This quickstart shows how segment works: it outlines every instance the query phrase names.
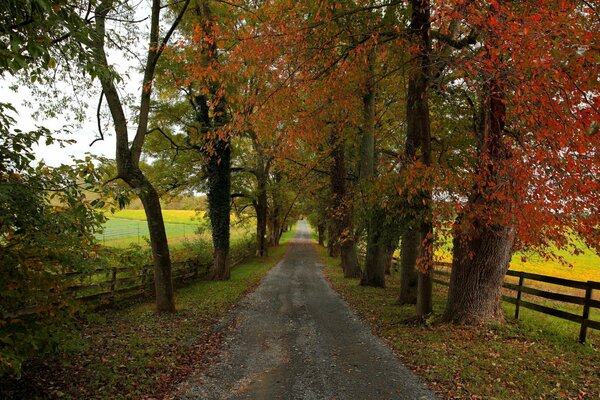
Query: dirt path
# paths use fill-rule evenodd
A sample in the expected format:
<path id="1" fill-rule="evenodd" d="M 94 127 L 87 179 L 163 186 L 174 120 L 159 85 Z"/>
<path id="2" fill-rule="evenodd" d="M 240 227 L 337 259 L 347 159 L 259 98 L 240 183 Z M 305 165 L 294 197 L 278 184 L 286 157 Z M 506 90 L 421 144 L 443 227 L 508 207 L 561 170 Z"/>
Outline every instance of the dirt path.
<path id="1" fill-rule="evenodd" d="M 310 231 L 305 222 L 301 220 L 291 246 L 285 257 L 267 276 L 255 292 L 249 295 L 230 316 L 231 330 L 227 332 L 223 351 L 211 367 L 202 373 L 192 377 L 180 387 L 179 399 L 265 399 L 306 400 L 337 399 L 434 399 L 433 395 L 398 360 L 382 341 L 371 334 L 367 326 L 357 318 L 325 281 L 318 266 L 318 260 L 313 246 L 310 242 Z"/>

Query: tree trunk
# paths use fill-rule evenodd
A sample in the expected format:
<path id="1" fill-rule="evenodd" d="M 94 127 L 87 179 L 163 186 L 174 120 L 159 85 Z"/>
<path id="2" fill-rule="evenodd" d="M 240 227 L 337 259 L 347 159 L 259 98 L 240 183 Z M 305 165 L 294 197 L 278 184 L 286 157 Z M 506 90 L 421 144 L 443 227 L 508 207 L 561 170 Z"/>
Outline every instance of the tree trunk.
<path id="1" fill-rule="evenodd" d="M 364 286 L 385 287 L 385 263 L 383 257 L 387 248 L 385 241 L 385 231 L 384 233 L 385 217 L 384 210 L 376 206 L 372 208 L 369 224 L 369 229 L 367 239 L 367 249 L 365 259 L 365 265 L 360 284 Z"/>
<path id="2" fill-rule="evenodd" d="M 268 251 L 267 242 L 267 224 L 268 204 L 266 182 L 267 178 L 265 173 L 257 175 L 258 184 L 257 197 L 255 206 L 257 219 L 257 238 L 256 236 L 257 244 L 257 248 L 256 255 L 260 257 L 267 256 Z"/>
<path id="3" fill-rule="evenodd" d="M 331 153 L 333 160 L 330 173 L 333 198 L 333 207 L 332 223 L 337 237 L 344 276 L 348 278 L 359 277 L 361 273 L 357 255 L 352 218 L 352 206 L 346 190 L 346 177 L 345 154 L 344 143 L 340 140 L 339 136 L 333 133 L 331 139 L 331 144 L 332 148 Z"/>
<path id="4" fill-rule="evenodd" d="M 503 138 L 506 113 L 506 108 L 503 98 L 504 91 L 495 80 L 486 83 L 487 94 L 484 104 L 482 125 L 480 129 L 478 142 L 479 158 L 478 173 L 468 202 L 455 224 L 455 231 L 452 268 L 447 306 L 444 315 L 444 320 L 467 324 L 478 324 L 488 322 L 502 322 L 504 318 L 501 307 L 501 291 L 504 277 L 509 266 L 514 239 L 514 226 L 511 218 L 513 206 L 511 188 L 512 179 L 507 161 L 511 158 L 510 144 L 505 143 Z"/>
<path id="5" fill-rule="evenodd" d="M 421 237 L 422 241 L 421 246 L 420 262 L 423 267 L 418 269 L 417 299 L 416 308 L 417 316 L 423 318 L 428 315 L 433 311 L 433 301 L 432 296 L 434 263 L 433 262 L 433 227 L 429 221 L 431 221 L 430 207 L 431 199 L 428 192 L 425 202 L 428 207 L 425 219 L 421 226 Z"/>
<path id="6" fill-rule="evenodd" d="M 208 204 L 214 253 L 212 278 L 216 280 L 226 280 L 230 278 L 229 252 L 230 246 L 231 183 L 231 144 L 229 135 L 223 137 L 219 130 L 229 122 L 226 104 L 226 99 L 221 93 L 218 81 L 212 80 L 206 83 L 209 93 L 195 96 L 193 103 L 195 107 L 197 121 L 200 125 L 201 132 L 205 134 L 205 142 L 201 149 L 207 159 L 205 167 L 208 187 Z M 197 3 L 196 12 L 205 37 L 202 43 L 203 67 L 206 68 L 217 61 L 218 54 L 217 47 L 217 39 L 213 25 L 214 21 L 208 2 Z"/>
<path id="7" fill-rule="evenodd" d="M 269 221 L 268 225 L 269 229 L 268 243 L 273 246 L 278 245 L 283 230 L 282 226 L 284 217 L 282 211 L 283 205 L 280 190 L 281 190 L 280 185 L 282 180 L 282 176 L 280 172 L 276 170 L 273 174 L 273 183 L 271 191 L 271 195 L 272 205 L 268 211 L 268 217 Z"/>
<path id="8" fill-rule="evenodd" d="M 391 275 L 391 270 L 393 266 L 393 255 L 397 247 L 393 245 L 389 247 L 388 248 L 386 252 L 385 263 L 385 274 L 387 275 Z"/>
<path id="9" fill-rule="evenodd" d="M 226 280 L 230 278 L 229 254 L 230 238 L 231 191 L 231 167 L 230 169 L 231 150 L 229 141 L 224 141 L 218 137 L 213 140 L 213 145 L 215 153 L 209 157 L 207 168 L 208 186 L 208 196 L 209 215 L 211 222 L 214 256 L 213 279 L 218 280 Z"/>
<path id="10" fill-rule="evenodd" d="M 325 225 L 323 224 L 319 224 L 317 225 L 318 239 L 318 244 L 321 246 L 323 246 L 325 242 Z"/>
<path id="11" fill-rule="evenodd" d="M 501 307 L 501 291 L 504 278 L 511 258 L 514 233 L 510 228 L 496 227 L 483 230 L 477 237 L 471 238 L 466 233 L 457 235 L 453 241 L 454 249 L 450 285 L 447 306 L 444 316 L 446 321 L 464 324 L 478 324 L 491 321 L 502 322 L 504 317 Z"/>
<path id="12" fill-rule="evenodd" d="M 333 258 L 338 257 L 340 252 L 338 242 L 339 236 L 337 232 L 336 223 L 333 218 L 328 222 L 327 233 L 327 242 L 328 256 Z"/>
<path id="13" fill-rule="evenodd" d="M 413 42 L 419 46 L 418 51 L 412 62 L 408 85 L 406 114 L 407 118 L 407 136 L 405 153 L 409 162 L 413 162 L 417 154 L 417 148 L 421 149 L 421 162 L 428 167 L 431 163 L 431 148 L 430 115 L 428 97 L 431 44 L 429 35 L 430 25 L 430 0 L 411 0 L 412 10 L 409 34 Z M 404 262 L 417 261 L 411 255 L 415 253 L 419 255 L 421 274 L 417 274 L 417 317 L 423 317 L 431 312 L 431 287 L 432 251 L 431 204 L 431 194 L 429 188 L 419 188 L 419 195 L 412 203 L 419 216 L 415 225 L 408 229 L 420 231 L 420 240 L 418 244 L 419 250 L 410 251 Z M 401 267 L 408 279 L 409 271 L 415 269 L 417 265 L 410 266 L 406 264 Z M 415 240 L 409 239 L 405 245 L 403 242 L 403 249 Z M 408 298 L 408 293 L 406 300 L 413 300 Z"/>
<path id="14" fill-rule="evenodd" d="M 375 50 L 370 50 L 368 56 L 368 65 L 366 73 L 366 85 L 362 100 L 363 104 L 363 119 L 361 128 L 362 132 L 360 155 L 360 161 L 359 176 L 361 185 L 366 192 L 370 194 L 369 185 L 369 180 L 375 176 L 375 81 L 374 77 L 375 59 Z M 366 286 L 385 287 L 385 264 L 381 257 L 385 245 L 384 241 L 385 235 L 385 211 L 378 205 L 373 206 L 369 205 L 367 220 L 367 245 L 364 268 L 360 284 Z"/>
<path id="15" fill-rule="evenodd" d="M 148 226 L 153 259 L 154 283 L 157 312 L 171 312 L 175 311 L 174 293 L 172 283 L 170 253 L 162 213 L 159 195 L 140 170 L 135 178 L 127 181 L 133 189 L 139 189 L 139 196 L 144 208 Z"/>
<path id="16" fill-rule="evenodd" d="M 417 296 L 418 274 L 416 268 L 416 263 L 419 256 L 421 239 L 420 231 L 412 229 L 405 232 L 402 237 L 400 255 L 400 271 L 401 275 L 400 284 L 400 293 L 398 301 L 400 305 L 409 304 L 416 304 L 417 300 Z"/>
<path id="17" fill-rule="evenodd" d="M 159 45 L 159 40 L 161 5 L 160 1 L 154 0 L 151 5 L 149 40 L 139 105 L 137 109 L 137 122 L 136 133 L 132 140 L 129 136 L 128 121 L 111 69 L 105 50 L 106 34 L 106 20 L 114 2 L 106 1 L 98 2 L 95 12 L 95 39 L 90 43 L 94 56 L 94 61 L 100 68 L 99 80 L 112 118 L 116 141 L 116 161 L 118 177 L 124 180 L 130 187 L 139 192 L 146 216 L 149 230 L 153 260 L 157 312 L 175 312 L 174 294 L 171 277 L 171 265 L 169 249 L 158 193 L 140 169 L 139 164 L 148 130 L 148 125 L 153 82 L 157 64 L 163 50 Z M 174 32 L 190 2 L 185 1 L 172 26 L 167 31 Z M 165 42 L 170 38 L 165 37 Z"/>

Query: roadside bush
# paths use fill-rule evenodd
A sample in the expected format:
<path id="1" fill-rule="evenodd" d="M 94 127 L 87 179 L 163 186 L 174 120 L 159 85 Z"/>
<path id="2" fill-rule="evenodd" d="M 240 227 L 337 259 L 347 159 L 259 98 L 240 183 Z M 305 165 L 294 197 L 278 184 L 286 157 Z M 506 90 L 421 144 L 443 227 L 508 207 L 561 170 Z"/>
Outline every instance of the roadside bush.
<path id="1" fill-rule="evenodd" d="M 32 355 L 54 350 L 59 342 L 60 335 L 75 310 L 65 292 L 64 274 L 94 269 L 102 261 L 94 234 L 105 220 L 100 208 L 105 204 L 98 198 L 90 201 L 86 195 L 102 178 L 102 170 L 95 167 L 90 157 L 83 160 L 74 160 L 74 165 L 53 168 L 40 163 L 36 166 L 31 165 L 34 158 L 31 147 L 42 138 L 49 144 L 56 142 L 45 129 L 27 132 L 10 129 L 14 121 L 4 111 L 11 107 L 0 103 L 0 187 L 0 376 L 7 374 L 19 374 L 22 363 Z"/>
<path id="2" fill-rule="evenodd" d="M 236 239 L 231 242 L 230 249 L 230 260 L 236 260 L 247 256 L 253 254 L 256 248 L 256 233 L 247 233 L 241 237 Z"/>
<path id="3" fill-rule="evenodd" d="M 191 241 L 186 241 L 183 246 L 183 250 L 177 254 L 177 259 L 192 259 L 197 260 L 199 264 L 206 265 L 213 262 L 213 246 L 212 241 L 209 235 L 202 235 Z M 248 233 L 231 241 L 230 246 L 230 260 L 234 261 L 252 254 L 256 246 L 255 234 Z"/>

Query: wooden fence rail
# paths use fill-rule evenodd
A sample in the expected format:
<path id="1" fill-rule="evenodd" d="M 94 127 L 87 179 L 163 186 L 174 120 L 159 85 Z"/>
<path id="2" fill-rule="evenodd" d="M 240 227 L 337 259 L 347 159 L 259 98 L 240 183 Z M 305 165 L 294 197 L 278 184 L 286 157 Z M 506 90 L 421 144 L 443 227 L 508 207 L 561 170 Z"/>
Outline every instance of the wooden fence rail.
<path id="1" fill-rule="evenodd" d="M 506 276 L 518 278 L 517 284 L 505 280 L 503 287 L 507 289 L 507 293 L 513 293 L 514 297 L 507 294 L 502 294 L 502 300 L 515 305 L 515 319 L 519 319 L 521 307 L 580 324 L 579 342 L 585 343 L 588 329 L 600 330 L 600 321 L 590 320 L 590 309 L 600 309 L 600 300 L 594 300 L 593 290 L 600 291 L 600 282 L 590 281 L 578 281 L 537 274 L 509 270 Z M 522 299 L 523 293 L 546 299 L 564 303 L 582 306 L 581 314 L 566 311 Z M 585 292 L 580 296 L 526 286 L 526 281 L 540 282 Z M 451 272 L 435 269 L 433 281 L 439 285 L 449 286 L 449 281 L 440 277 L 449 278 Z M 450 267 L 451 263 L 441 263 L 437 266 Z"/>
<path id="2" fill-rule="evenodd" d="M 98 302 L 102 305 L 112 305 L 116 302 L 139 297 L 146 297 L 153 296 L 154 287 L 152 265 L 144 265 L 138 272 L 131 268 L 112 268 L 108 270 L 100 270 L 90 274 L 72 275 L 73 278 L 93 278 L 103 274 L 110 275 L 109 279 L 91 283 L 82 283 L 69 286 L 66 291 L 73 294 L 76 299 L 87 303 Z M 180 286 L 188 282 L 206 277 L 210 272 L 211 263 L 201 263 L 197 260 L 192 259 L 172 264 L 172 278 L 175 285 Z M 231 261 L 231 269 L 237 265 L 253 253 L 250 249 Z"/>
<path id="3" fill-rule="evenodd" d="M 60 293 L 69 295 L 93 308 L 112 306 L 119 302 L 137 298 L 150 297 L 154 296 L 154 286 L 152 265 L 145 265 L 140 268 L 122 268 L 96 269 L 91 271 L 66 273 L 63 277 L 68 280 L 65 284 L 67 285 Z M 190 259 L 172 264 L 172 277 L 174 285 L 180 286 L 193 281 L 205 278 L 209 275 L 212 263 L 203 263 L 196 259 Z M 12 312 L 0 313 L 0 319 L 19 318 L 37 314 L 38 308 L 34 303 Z M 253 254 L 255 246 L 251 245 L 240 251 L 232 261 L 230 267 L 233 268 Z"/>

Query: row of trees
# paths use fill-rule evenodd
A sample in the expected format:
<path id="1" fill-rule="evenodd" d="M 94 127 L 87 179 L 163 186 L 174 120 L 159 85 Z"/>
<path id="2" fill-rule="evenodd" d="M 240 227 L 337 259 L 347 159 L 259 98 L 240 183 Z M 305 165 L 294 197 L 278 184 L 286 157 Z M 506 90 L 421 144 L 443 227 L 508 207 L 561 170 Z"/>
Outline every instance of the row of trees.
<path id="1" fill-rule="evenodd" d="M 419 318 L 431 313 L 432 271 L 437 249 L 451 239 L 453 267 L 445 320 L 471 324 L 503 319 L 499 304 L 501 282 L 514 251 L 533 248 L 552 258 L 551 246 L 579 251 L 571 238 L 578 236 L 594 249 L 600 248 L 598 128 L 598 12 L 591 3 L 574 1 L 508 2 L 459 0 L 438 2 L 432 0 L 256 1 L 185 0 L 176 2 L 149 1 L 149 5 L 114 0 L 60 1 L 56 2 L 11 0 L 2 4 L 1 72 L 52 96 L 41 107 L 52 114 L 76 97 L 97 98 L 99 140 L 107 126 L 116 139 L 114 174 L 104 178 L 104 189 L 122 181 L 140 198 L 148 220 L 153 259 L 157 310 L 166 313 L 175 309 L 170 256 L 159 197 L 168 190 L 176 193 L 207 192 L 213 239 L 215 279 L 229 279 L 230 217 L 232 210 L 255 210 L 258 256 L 265 256 L 268 243 L 277 243 L 296 206 L 310 214 L 322 242 L 327 238 L 330 256 L 339 256 L 345 277 L 361 277 L 361 285 L 384 286 L 393 253 L 400 244 L 402 283 L 399 302 L 415 305 Z M 123 93 L 127 75 L 118 69 L 125 59 L 138 64 L 141 80 L 136 94 Z M 75 94 L 49 90 L 64 78 L 74 85 Z M 364 247 L 366 256 L 361 264 L 358 249 Z M 8 223 L 12 236 L 18 225 Z"/>
<path id="2" fill-rule="evenodd" d="M 445 319 L 463 324 L 502 320 L 499 291 L 511 257 L 516 250 L 536 250 L 551 258 L 553 246 L 580 252 L 573 237 L 582 237 L 591 249 L 599 250 L 598 211 L 598 49 L 594 47 L 598 29 L 597 9 L 586 3 L 573 2 L 513 3 L 485 2 L 436 2 L 417 0 L 409 2 L 276 2 L 261 5 L 245 19 L 243 41 L 238 47 L 241 54 L 259 54 L 255 62 L 268 66 L 263 77 L 272 89 L 267 104 L 253 117 L 274 131 L 281 126 L 294 143 L 294 162 L 324 172 L 317 204 L 329 204 L 327 212 L 315 210 L 314 220 L 321 234 L 327 233 L 331 255 L 339 256 L 346 277 L 361 275 L 362 285 L 383 286 L 392 254 L 401 238 L 402 303 L 415 303 L 418 318 L 431 313 L 432 272 L 436 249 L 451 237 L 453 267 Z M 366 244 L 365 264 L 358 266 L 357 245 Z"/>

